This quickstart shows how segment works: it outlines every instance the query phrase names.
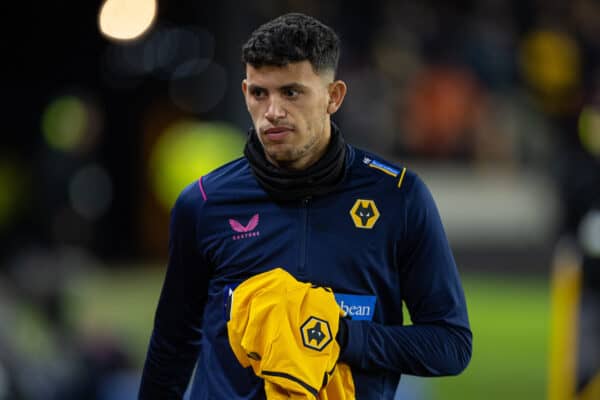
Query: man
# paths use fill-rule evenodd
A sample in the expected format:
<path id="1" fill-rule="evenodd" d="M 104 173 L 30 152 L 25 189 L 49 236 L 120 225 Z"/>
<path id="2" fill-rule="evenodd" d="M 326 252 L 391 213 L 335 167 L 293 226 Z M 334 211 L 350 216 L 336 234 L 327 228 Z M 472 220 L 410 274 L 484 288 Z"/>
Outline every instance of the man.
<path id="1" fill-rule="evenodd" d="M 228 343 L 224 302 L 231 288 L 251 277 L 281 266 L 299 281 L 332 288 L 340 307 L 353 318 L 341 320 L 336 338 L 341 348 L 339 360 L 351 368 L 358 399 L 392 399 L 401 374 L 437 376 L 461 373 L 471 358 L 471 337 L 465 301 L 459 277 L 434 201 L 422 181 L 413 173 L 345 143 L 331 116 L 341 107 L 347 89 L 344 82 L 335 78 L 340 42 L 332 30 L 315 19 L 301 14 L 286 14 L 256 29 L 242 49 L 247 74 L 241 86 L 253 124 L 243 156 L 203 177 L 185 189 L 172 209 L 168 268 L 157 311 L 140 390 L 140 399 L 181 399 L 196 363 L 191 399 L 264 399 L 264 383 L 249 369 L 241 368 Z M 414 325 L 403 327 L 402 300 L 406 303 Z"/>

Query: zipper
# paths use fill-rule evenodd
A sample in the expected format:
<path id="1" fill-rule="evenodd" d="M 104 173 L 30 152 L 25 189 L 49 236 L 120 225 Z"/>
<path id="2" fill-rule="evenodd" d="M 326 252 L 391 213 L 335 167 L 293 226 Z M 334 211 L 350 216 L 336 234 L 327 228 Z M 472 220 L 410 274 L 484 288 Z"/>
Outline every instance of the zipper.
<path id="1" fill-rule="evenodd" d="M 309 207 L 311 198 L 310 196 L 302 199 L 301 221 L 302 225 L 300 243 L 300 254 L 299 265 L 298 269 L 299 275 L 306 276 L 306 258 L 308 242 L 308 229 Z"/>

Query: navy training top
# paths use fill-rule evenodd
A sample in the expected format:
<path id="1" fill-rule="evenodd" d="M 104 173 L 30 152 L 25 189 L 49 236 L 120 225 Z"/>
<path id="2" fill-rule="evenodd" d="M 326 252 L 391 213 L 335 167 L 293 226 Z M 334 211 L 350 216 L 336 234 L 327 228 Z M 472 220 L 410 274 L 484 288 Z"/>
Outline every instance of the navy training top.
<path id="1" fill-rule="evenodd" d="M 278 267 L 284 268 L 299 280 L 332 288 L 341 307 L 353 317 L 347 322 L 348 342 L 339 359 L 351 366 L 357 400 L 392 399 L 401 375 L 438 376 L 459 374 L 467 365 L 471 357 L 472 339 L 464 295 L 456 265 L 436 206 L 428 189 L 416 174 L 347 144 L 346 176 L 333 192 L 317 197 L 287 202 L 274 202 L 256 180 L 246 158 L 237 159 L 208 174 L 184 189 L 172 209 L 167 273 L 159 300 L 139 393 L 139 399 L 182 399 L 196 365 L 191 392 L 191 400 L 218 400 L 265 399 L 262 380 L 255 376 L 251 368 L 242 368 L 229 347 L 224 304 L 230 289 L 240 282 L 258 273 Z M 413 325 L 403 325 L 402 301 L 405 301 Z"/>

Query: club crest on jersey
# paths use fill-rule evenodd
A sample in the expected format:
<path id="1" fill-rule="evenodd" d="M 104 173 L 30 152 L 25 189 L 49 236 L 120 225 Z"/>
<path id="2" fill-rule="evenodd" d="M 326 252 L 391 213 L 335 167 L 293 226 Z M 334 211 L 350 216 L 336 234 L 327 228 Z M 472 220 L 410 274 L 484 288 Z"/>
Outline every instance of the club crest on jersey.
<path id="1" fill-rule="evenodd" d="M 306 347 L 318 351 L 322 351 L 333 339 L 330 327 L 328 321 L 312 316 L 311 316 L 302 324 L 300 328 L 303 344 Z"/>
<path id="2" fill-rule="evenodd" d="M 256 230 L 259 222 L 259 214 L 254 214 L 250 219 L 246 225 L 242 225 L 239 221 L 233 219 L 229 219 L 229 224 L 232 230 L 237 233 L 232 236 L 232 240 L 238 240 L 258 236 L 260 235 L 260 231 Z"/>
<path id="3" fill-rule="evenodd" d="M 357 228 L 368 229 L 372 229 L 375 224 L 380 216 L 380 213 L 374 201 L 367 199 L 357 199 L 350 211 L 350 215 L 354 223 Z"/>

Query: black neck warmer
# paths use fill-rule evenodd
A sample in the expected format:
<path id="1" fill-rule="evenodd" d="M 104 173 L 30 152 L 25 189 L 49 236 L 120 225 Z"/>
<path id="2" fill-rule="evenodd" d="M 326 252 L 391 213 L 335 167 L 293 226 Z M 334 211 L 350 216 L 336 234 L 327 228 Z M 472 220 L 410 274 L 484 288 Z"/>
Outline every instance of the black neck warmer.
<path id="1" fill-rule="evenodd" d="M 286 170 L 276 167 L 267 160 L 261 144 L 254 129 L 250 130 L 245 148 L 244 154 L 248 160 L 254 175 L 260 184 L 274 200 L 289 201 L 325 194 L 331 191 L 343 180 L 345 173 L 346 144 L 336 125 L 332 121 L 331 126 L 331 140 L 322 158 L 306 169 L 298 171 Z"/>

